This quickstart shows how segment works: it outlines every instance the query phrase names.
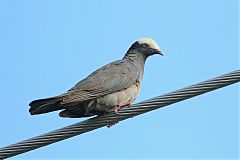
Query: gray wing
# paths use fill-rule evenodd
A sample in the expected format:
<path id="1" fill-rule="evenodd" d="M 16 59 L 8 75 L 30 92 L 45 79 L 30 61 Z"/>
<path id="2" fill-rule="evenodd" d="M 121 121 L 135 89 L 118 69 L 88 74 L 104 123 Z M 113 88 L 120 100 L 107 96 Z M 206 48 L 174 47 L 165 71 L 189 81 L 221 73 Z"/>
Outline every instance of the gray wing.
<path id="1" fill-rule="evenodd" d="M 143 71 L 139 70 L 137 66 L 133 64 L 133 62 L 126 60 L 119 60 L 106 65 L 92 73 L 86 78 L 79 82 L 71 89 L 68 92 L 64 97 L 63 102 L 62 100 L 61 104 L 68 104 L 77 103 L 88 100 L 93 99 L 125 89 L 136 83 L 137 81 L 141 79 Z"/>

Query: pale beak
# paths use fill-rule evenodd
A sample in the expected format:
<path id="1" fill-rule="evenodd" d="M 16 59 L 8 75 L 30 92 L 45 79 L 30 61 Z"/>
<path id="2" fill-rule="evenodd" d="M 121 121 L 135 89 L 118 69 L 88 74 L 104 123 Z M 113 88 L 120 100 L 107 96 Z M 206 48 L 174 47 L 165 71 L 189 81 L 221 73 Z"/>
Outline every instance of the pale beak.
<path id="1" fill-rule="evenodd" d="M 160 51 L 159 52 L 158 54 L 162 56 L 164 56 L 164 53 Z"/>

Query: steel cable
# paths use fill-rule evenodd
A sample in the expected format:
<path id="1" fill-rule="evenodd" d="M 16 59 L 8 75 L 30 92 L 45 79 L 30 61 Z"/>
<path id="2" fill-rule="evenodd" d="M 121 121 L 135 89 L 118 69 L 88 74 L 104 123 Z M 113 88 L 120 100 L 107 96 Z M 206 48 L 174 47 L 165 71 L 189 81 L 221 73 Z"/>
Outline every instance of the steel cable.
<path id="1" fill-rule="evenodd" d="M 42 135 L 10 145 L 6 147 L 0 148 L 0 159 L 8 158 L 16 155 L 36 149 L 71 137 L 87 132 L 91 131 L 95 129 L 127 119 L 143 113 L 151 111 L 177 102 L 194 97 L 213 90 L 236 83 L 240 81 L 240 69 L 226 74 L 206 81 L 187 87 L 153 98 L 144 101 L 133 105 L 129 108 L 121 110 L 119 115 L 115 114 L 114 112 L 101 116 L 94 117 L 74 124 L 69 126 L 64 127 Z"/>

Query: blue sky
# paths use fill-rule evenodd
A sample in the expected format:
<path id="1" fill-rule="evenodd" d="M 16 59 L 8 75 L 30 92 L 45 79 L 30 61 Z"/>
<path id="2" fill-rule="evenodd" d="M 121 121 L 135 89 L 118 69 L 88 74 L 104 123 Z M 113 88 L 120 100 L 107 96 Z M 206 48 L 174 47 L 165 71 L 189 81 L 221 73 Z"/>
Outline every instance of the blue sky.
<path id="1" fill-rule="evenodd" d="M 71 0 L 67 1 L 59 0 L 15 1 L 1 0 L 0 5 L 0 69 L 1 81 L 0 86 L 1 106 L 1 114 L 0 119 L 1 133 L 0 146 L 11 144 L 85 119 L 68 119 L 59 117 L 57 112 L 32 117 L 28 112 L 28 103 L 34 99 L 49 97 L 63 93 L 84 77 L 103 65 L 121 58 L 133 42 L 143 37 L 149 37 L 157 41 L 161 49 L 165 53 L 166 57 L 154 56 L 147 60 L 142 88 L 137 102 L 156 96 L 235 70 L 239 68 L 238 35 L 239 5 L 237 0 L 201 0 L 196 1 L 186 0 L 150 0 L 146 1 L 132 0 L 113 1 L 107 0 Z M 195 159 L 210 158 L 238 159 L 239 153 L 239 85 L 235 84 L 224 88 L 124 121 L 111 128 L 106 127 L 57 143 L 17 156 L 11 159 L 83 159 L 118 158 L 122 159 L 137 158 L 147 159 L 151 158 L 160 159 L 183 159 L 188 158 Z"/>

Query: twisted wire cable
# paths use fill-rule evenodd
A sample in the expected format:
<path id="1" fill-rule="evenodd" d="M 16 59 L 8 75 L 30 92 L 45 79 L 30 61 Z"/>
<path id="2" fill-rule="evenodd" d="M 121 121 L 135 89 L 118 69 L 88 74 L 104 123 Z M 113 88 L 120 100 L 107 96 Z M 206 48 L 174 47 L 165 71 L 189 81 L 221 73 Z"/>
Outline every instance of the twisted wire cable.
<path id="1" fill-rule="evenodd" d="M 162 107 L 187 99 L 197 96 L 210 91 L 236 83 L 240 81 L 240 70 L 236 70 L 227 74 L 199 83 L 169 93 L 153 98 L 144 101 L 133 105 L 129 108 L 121 110 L 119 115 L 112 112 L 108 114 L 91 118 L 74 124 L 69 126 L 64 127 L 42 135 L 29 139 L 1 148 L 0 149 L 0 159 L 8 158 L 16 155 L 36 149 L 62 140 L 87 132 L 91 131 L 95 129 L 127 119 Z"/>

